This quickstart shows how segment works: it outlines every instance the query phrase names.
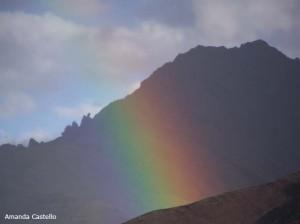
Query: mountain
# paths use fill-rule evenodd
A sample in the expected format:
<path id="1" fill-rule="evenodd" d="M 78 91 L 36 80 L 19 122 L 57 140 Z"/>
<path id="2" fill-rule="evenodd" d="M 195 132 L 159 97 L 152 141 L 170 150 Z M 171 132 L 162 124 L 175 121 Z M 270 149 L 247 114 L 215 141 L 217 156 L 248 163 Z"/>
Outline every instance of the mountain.
<path id="1" fill-rule="evenodd" d="M 80 124 L 75 123 L 66 127 L 61 136 L 47 143 L 39 143 L 32 139 L 29 147 L 6 145 L 0 146 L 0 209 L 1 213 L 12 213 L 36 211 L 58 214 L 56 223 L 84 223 L 120 223 L 152 210 L 178 206 L 224 192 L 268 182 L 296 171 L 300 170 L 300 137 L 300 102 L 300 63 L 298 59 L 290 59 L 278 50 L 260 39 L 234 48 L 198 46 L 183 54 L 178 55 L 172 62 L 166 63 L 141 83 L 140 88 L 130 95 L 109 105 L 93 117 L 84 116 Z"/>
<path id="2" fill-rule="evenodd" d="M 263 185 L 227 193 L 199 201 L 192 204 L 174 208 L 151 212 L 126 223 L 127 224 L 185 224 L 204 224 L 208 223 L 219 224 L 277 224 L 281 223 L 288 224 L 295 224 L 300 223 L 300 173 L 298 172 L 283 179 Z"/>

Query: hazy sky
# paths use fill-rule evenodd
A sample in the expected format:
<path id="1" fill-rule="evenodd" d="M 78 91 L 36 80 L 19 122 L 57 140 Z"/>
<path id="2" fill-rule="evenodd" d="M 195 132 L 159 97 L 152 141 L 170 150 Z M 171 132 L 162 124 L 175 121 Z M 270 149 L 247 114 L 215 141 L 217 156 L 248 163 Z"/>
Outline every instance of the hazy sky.
<path id="1" fill-rule="evenodd" d="M 108 103 L 129 93 L 138 87 L 140 81 L 149 75 L 155 68 L 172 59 L 179 53 L 197 45 L 216 45 L 235 46 L 248 41 L 262 38 L 291 57 L 300 57 L 300 0 L 158 0 L 0 0 L 0 143 L 9 142 L 25 142 L 31 135 L 39 140 L 47 140 L 59 135 L 65 126 L 74 120 L 80 121 L 81 116 L 89 112 L 95 113 Z"/>

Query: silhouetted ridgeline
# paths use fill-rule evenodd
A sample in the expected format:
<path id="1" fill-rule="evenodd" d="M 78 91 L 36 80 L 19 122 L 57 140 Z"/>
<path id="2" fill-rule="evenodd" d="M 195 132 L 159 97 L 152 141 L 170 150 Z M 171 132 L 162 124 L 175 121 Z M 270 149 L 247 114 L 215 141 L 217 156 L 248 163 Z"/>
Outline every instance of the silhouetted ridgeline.
<path id="1" fill-rule="evenodd" d="M 240 188 L 267 182 L 300 170 L 300 103 L 300 63 L 298 59 L 291 59 L 261 40 L 244 44 L 237 48 L 213 47 L 198 46 L 183 54 L 178 55 L 173 62 L 169 62 L 158 69 L 147 79 L 142 82 L 141 87 L 132 94 L 121 100 L 111 103 L 93 118 L 85 115 L 80 125 L 74 123 L 66 128 L 61 137 L 47 143 L 41 143 L 31 140 L 28 149 L 21 146 L 4 145 L 0 147 L 0 212 L 50 211 L 58 216 L 56 223 L 119 223 L 151 210 L 174 206 L 184 202 L 189 203 L 205 197 Z"/>

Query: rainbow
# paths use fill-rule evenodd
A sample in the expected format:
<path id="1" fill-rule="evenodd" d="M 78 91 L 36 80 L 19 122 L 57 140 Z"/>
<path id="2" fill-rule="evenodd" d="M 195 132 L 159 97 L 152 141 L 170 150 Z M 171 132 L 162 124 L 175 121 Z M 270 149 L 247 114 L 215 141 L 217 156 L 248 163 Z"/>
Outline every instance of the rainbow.
<path id="1" fill-rule="evenodd" d="M 104 128 L 107 132 L 105 137 L 101 136 L 99 137 L 108 139 L 109 145 L 105 145 L 101 150 L 108 148 L 111 160 L 119 175 L 115 183 L 121 183 L 120 190 L 126 194 L 131 195 L 134 202 L 140 213 L 146 211 L 176 206 L 192 202 L 201 198 L 204 193 L 209 186 L 204 182 L 205 176 L 209 175 L 208 171 L 210 168 L 203 170 L 199 170 L 198 161 L 200 157 L 207 158 L 207 155 L 201 155 L 189 149 L 196 148 L 189 137 L 179 132 L 175 132 L 169 131 L 169 126 L 175 125 L 180 127 L 185 125 L 180 123 L 172 124 L 167 120 L 165 115 L 175 113 L 163 103 L 156 102 L 152 105 L 148 102 L 153 102 L 153 95 L 149 93 L 140 97 L 135 93 L 128 98 L 135 98 L 132 101 L 128 100 L 124 105 L 121 100 L 114 104 L 122 104 L 120 109 L 116 109 L 105 115 Z M 96 60 L 88 57 L 81 58 L 79 55 L 90 55 L 89 49 L 83 47 L 81 52 L 73 53 L 70 48 L 70 54 L 66 58 L 72 58 L 72 61 L 77 61 L 76 57 L 80 57 L 79 59 L 80 63 L 90 65 L 89 61 Z M 68 18 L 68 13 L 63 11 L 68 9 L 68 5 L 61 5 L 61 2 L 45 1 L 46 7 L 53 7 L 63 14 Z M 95 71 L 99 72 L 100 67 L 88 68 L 92 73 Z M 76 43 L 81 47 L 82 43 Z"/>
<path id="2" fill-rule="evenodd" d="M 123 184 L 121 190 L 131 195 L 140 212 L 176 206 L 190 203 L 201 198 L 203 191 L 209 186 L 200 179 L 208 174 L 208 170 L 198 170 L 197 165 L 199 158 L 199 153 L 191 152 L 191 142 L 181 133 L 176 133 L 168 132 L 169 123 L 162 114 L 169 114 L 172 112 L 162 103 L 156 102 L 155 108 L 150 109 L 149 103 L 153 97 L 150 93 L 147 97 L 134 94 L 127 99 L 125 104 L 122 100 L 109 105 L 112 109 L 105 114 L 105 128 L 109 135 L 105 137 L 113 140 L 113 148 L 110 152 L 115 164 L 123 164 L 119 170 L 119 174 Z M 175 124 L 180 127 L 183 124 Z"/>

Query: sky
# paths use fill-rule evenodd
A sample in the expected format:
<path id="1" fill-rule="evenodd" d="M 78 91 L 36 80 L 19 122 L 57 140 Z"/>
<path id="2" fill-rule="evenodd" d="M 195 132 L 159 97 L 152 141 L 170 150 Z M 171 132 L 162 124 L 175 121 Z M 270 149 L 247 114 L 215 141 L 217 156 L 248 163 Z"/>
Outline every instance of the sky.
<path id="1" fill-rule="evenodd" d="M 47 141 L 59 136 L 63 131 L 65 126 L 76 120 L 79 124 L 83 115 L 91 112 L 92 116 L 109 103 L 125 96 L 139 87 L 139 83 L 163 64 L 174 59 L 176 55 L 198 45 L 207 45 L 232 47 L 248 41 L 263 39 L 292 58 L 300 57 L 300 0 L 184 0 L 27 0 L 0 0 L 0 143 L 26 144 L 31 136 L 39 141 Z"/>

